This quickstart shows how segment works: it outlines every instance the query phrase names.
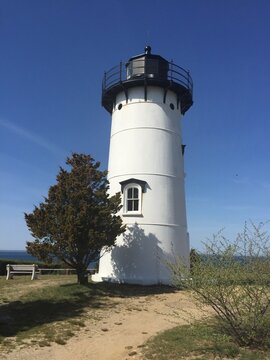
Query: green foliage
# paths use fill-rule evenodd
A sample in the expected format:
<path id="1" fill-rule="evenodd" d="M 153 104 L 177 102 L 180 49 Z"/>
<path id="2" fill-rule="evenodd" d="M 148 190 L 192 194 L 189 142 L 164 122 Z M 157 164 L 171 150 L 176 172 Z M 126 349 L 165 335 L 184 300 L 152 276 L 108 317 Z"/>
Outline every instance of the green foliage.
<path id="1" fill-rule="evenodd" d="M 197 249 L 192 248 L 190 251 L 190 270 L 192 275 L 193 268 L 200 260 L 201 262 L 201 259 L 199 253 L 195 250 Z"/>
<path id="2" fill-rule="evenodd" d="M 252 223 L 250 227 L 246 223 L 243 233 L 239 234 L 234 242 L 230 242 L 219 233 L 205 244 L 205 251 L 200 257 L 200 261 L 193 262 L 192 273 L 179 261 L 169 265 L 174 274 L 174 280 L 177 287 L 193 290 L 196 299 L 202 304 L 210 306 L 216 314 L 221 328 L 225 333 L 230 334 L 236 343 L 241 346 L 257 347 L 270 346 L 270 290 L 269 286 L 270 262 L 270 241 L 268 233 L 264 231 L 262 223 L 257 226 Z"/>
<path id="3" fill-rule="evenodd" d="M 50 187 L 47 198 L 29 214 L 25 214 L 26 223 L 35 240 L 27 243 L 27 251 L 32 255 L 46 262 L 52 262 L 55 255 L 69 266 L 77 270 L 79 284 L 87 283 L 86 269 L 89 263 L 97 258 L 101 249 L 108 249 L 114 245 L 117 236 L 124 232 L 125 228 L 122 224 L 121 217 L 116 215 L 120 208 L 120 193 L 109 198 L 108 191 L 109 185 L 106 177 L 107 173 L 99 170 L 100 163 L 95 161 L 90 155 L 78 154 L 74 153 L 71 158 L 67 158 L 66 164 L 72 168 L 69 172 L 61 167 L 57 179 L 57 184 Z"/>

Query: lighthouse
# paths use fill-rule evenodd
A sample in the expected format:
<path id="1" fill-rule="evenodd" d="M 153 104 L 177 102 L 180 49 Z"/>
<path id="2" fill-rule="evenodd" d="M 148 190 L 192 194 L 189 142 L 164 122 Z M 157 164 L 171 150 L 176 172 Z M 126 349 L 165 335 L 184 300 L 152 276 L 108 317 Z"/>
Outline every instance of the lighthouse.
<path id="1" fill-rule="evenodd" d="M 122 199 L 122 207 L 119 213 L 126 225 L 126 232 L 117 238 L 115 246 L 109 251 L 102 250 L 98 273 L 93 276 L 93 281 L 107 281 L 142 285 L 163 284 L 170 284 L 172 279 L 168 264 L 179 257 L 188 264 L 189 258 L 189 238 L 187 228 L 184 183 L 184 147 L 181 134 L 181 118 L 193 103 L 192 96 L 193 83 L 189 72 L 160 56 L 151 53 L 151 46 L 146 46 L 144 53 L 130 58 L 126 63 L 122 63 L 105 72 L 102 87 L 102 105 L 111 115 L 111 130 L 108 172 L 108 179 L 110 186 L 110 196 L 120 191 Z"/>

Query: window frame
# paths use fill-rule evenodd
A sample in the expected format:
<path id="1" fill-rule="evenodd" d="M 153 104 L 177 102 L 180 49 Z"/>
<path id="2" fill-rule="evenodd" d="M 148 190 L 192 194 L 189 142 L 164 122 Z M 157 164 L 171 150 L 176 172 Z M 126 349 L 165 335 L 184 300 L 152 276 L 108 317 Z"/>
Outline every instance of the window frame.
<path id="1" fill-rule="evenodd" d="M 143 193 L 146 192 L 146 182 L 142 180 L 131 178 L 120 182 L 121 187 L 121 191 L 123 195 L 123 216 L 142 216 L 142 207 Z M 138 200 L 138 210 L 128 210 L 128 200 L 133 200 Z M 132 188 L 136 188 L 138 191 L 138 198 L 134 198 L 130 199 L 128 196 L 128 190 Z"/>
<path id="2" fill-rule="evenodd" d="M 123 215 L 141 215 L 142 213 L 142 189 L 140 185 L 135 183 L 131 183 L 127 185 L 126 185 L 123 192 Z M 138 200 L 138 210 L 128 210 L 128 201 L 132 201 L 133 202 L 135 201 Z M 138 196 L 136 199 L 133 195 L 130 199 L 128 196 L 128 193 L 130 189 L 137 189 L 138 191 Z"/>

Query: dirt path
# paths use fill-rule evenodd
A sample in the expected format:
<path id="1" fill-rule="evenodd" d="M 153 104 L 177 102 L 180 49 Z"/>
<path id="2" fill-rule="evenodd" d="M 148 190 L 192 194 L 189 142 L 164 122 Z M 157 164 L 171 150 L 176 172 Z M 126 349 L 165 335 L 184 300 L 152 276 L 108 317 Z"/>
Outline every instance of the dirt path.
<path id="1" fill-rule="evenodd" d="M 1 359 L 8 360 L 87 360 L 112 360 L 141 359 L 141 347 L 146 340 L 159 332 L 177 325 L 186 323 L 200 318 L 202 315 L 195 306 L 189 294 L 184 292 L 176 292 L 156 295 L 141 296 L 125 298 L 113 298 L 117 306 L 104 310 L 97 310 L 94 317 L 99 320 L 86 322 L 86 327 L 69 340 L 66 345 L 53 344 L 49 347 L 41 348 L 26 348 L 12 352 Z M 184 309 L 184 312 L 180 311 L 178 316 L 174 315 L 177 309 Z"/>

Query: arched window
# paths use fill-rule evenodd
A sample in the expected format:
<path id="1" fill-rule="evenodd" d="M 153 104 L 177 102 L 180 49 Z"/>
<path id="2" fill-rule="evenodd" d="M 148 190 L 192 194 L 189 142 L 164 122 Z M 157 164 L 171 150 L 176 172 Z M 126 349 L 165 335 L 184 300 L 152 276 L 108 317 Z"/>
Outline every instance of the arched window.
<path id="1" fill-rule="evenodd" d="M 126 187 L 124 193 L 124 202 L 125 200 L 124 208 L 124 212 L 127 213 L 136 213 L 141 212 L 141 187 L 135 184 L 131 184 L 127 186 Z"/>
<path id="2" fill-rule="evenodd" d="M 141 180 L 134 179 L 130 179 L 124 181 L 120 183 L 122 188 L 123 198 L 123 215 L 141 215 L 142 213 L 142 193 L 145 192 L 145 186 L 146 182 Z"/>

